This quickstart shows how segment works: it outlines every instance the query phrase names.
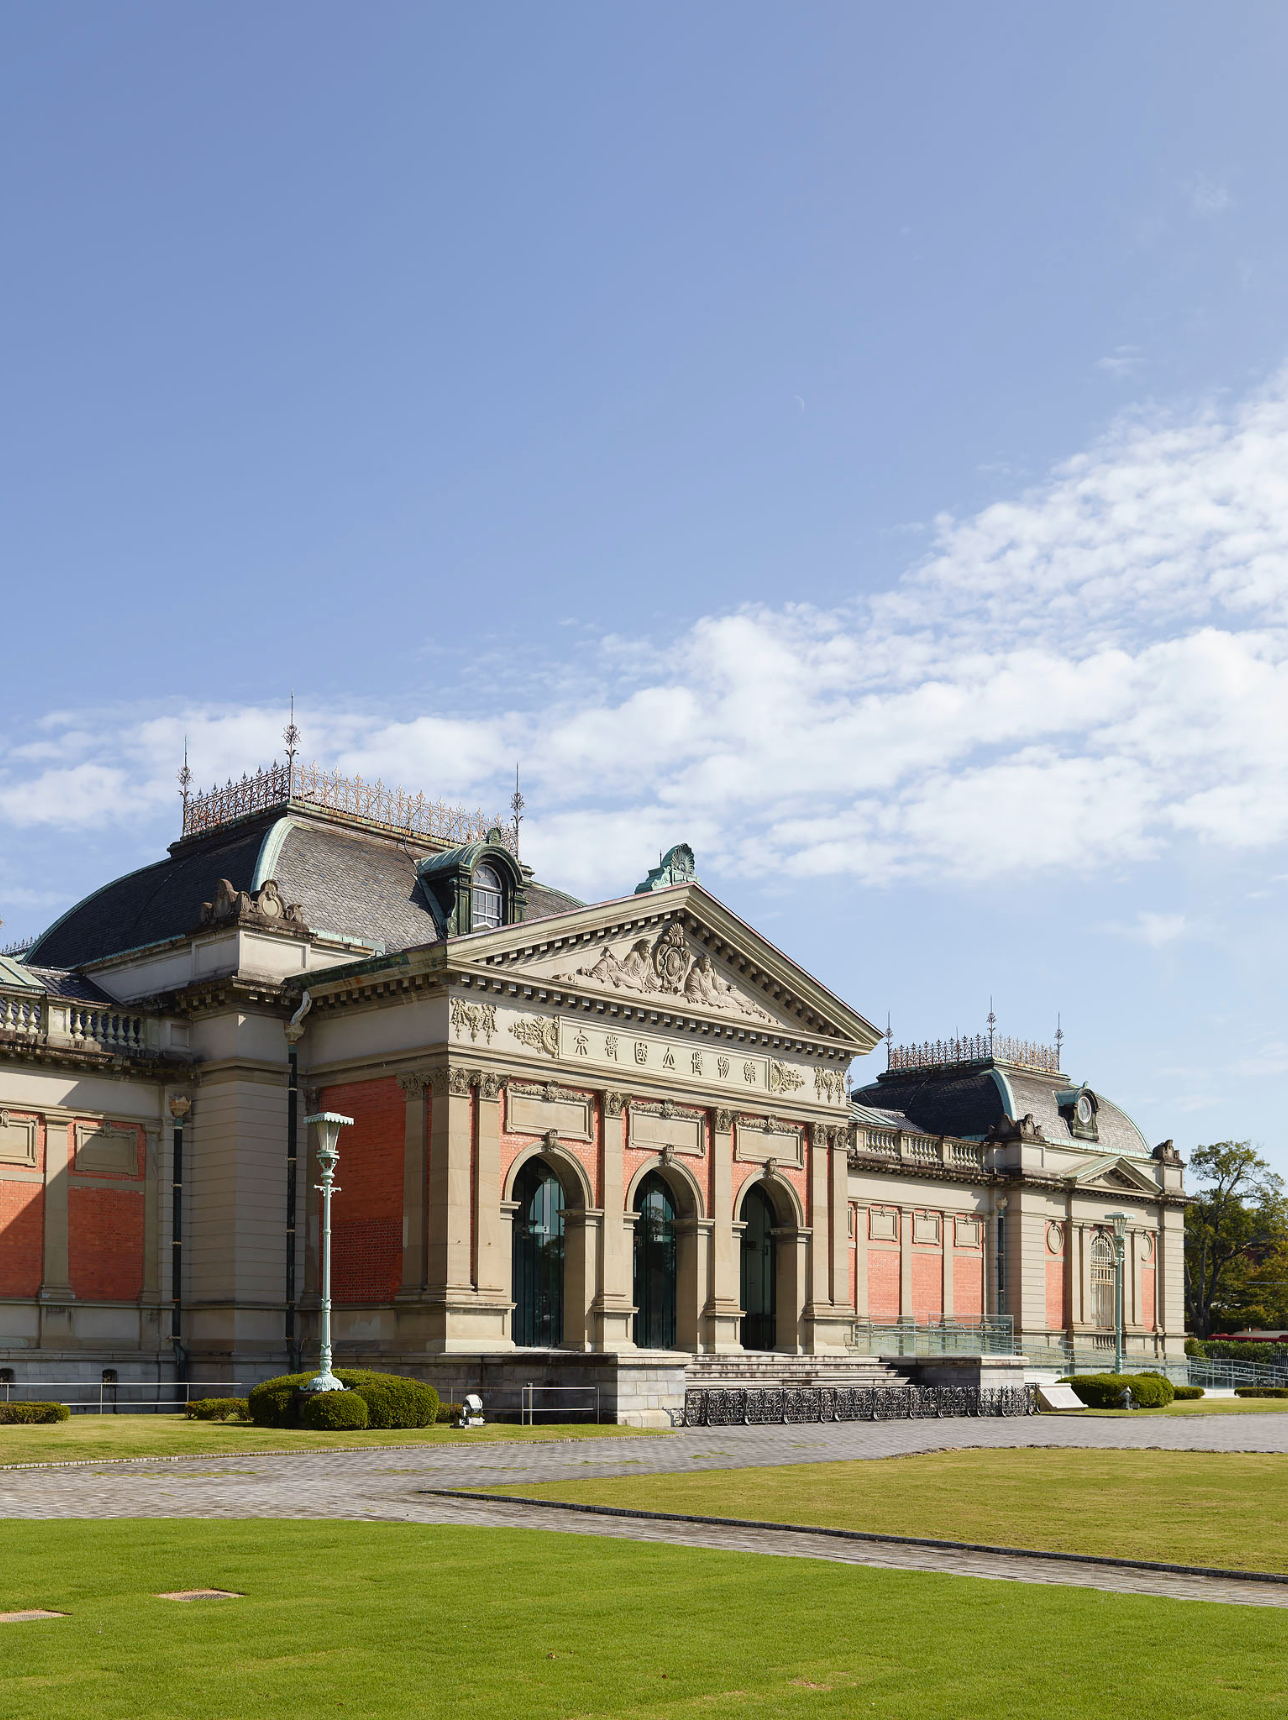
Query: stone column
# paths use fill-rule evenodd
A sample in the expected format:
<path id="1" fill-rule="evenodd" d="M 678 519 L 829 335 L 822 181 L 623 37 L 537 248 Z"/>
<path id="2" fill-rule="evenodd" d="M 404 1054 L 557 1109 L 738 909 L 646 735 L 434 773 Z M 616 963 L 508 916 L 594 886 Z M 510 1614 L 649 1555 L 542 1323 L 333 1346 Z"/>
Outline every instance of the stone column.
<path id="1" fill-rule="evenodd" d="M 810 1299 L 805 1311 L 808 1348 L 813 1354 L 844 1350 L 849 1340 L 851 1323 L 848 1283 L 848 1155 L 844 1131 L 822 1124 L 812 1126 L 809 1149 L 811 1243 L 810 1256 Z"/>
<path id="2" fill-rule="evenodd" d="M 849 1281 L 850 1250 L 848 1180 L 849 1147 L 848 1130 L 833 1128 L 829 1162 L 829 1207 L 831 1231 L 831 1274 L 830 1299 L 833 1305 L 844 1309 L 848 1318 L 851 1309 Z"/>
<path id="3" fill-rule="evenodd" d="M 430 1102 L 428 1098 L 431 1077 L 422 1071 L 400 1075 L 398 1079 L 405 1096 L 403 1188 L 403 1234 L 402 1275 L 399 1293 L 401 1297 L 418 1296 L 424 1287 L 426 1274 L 427 1164 Z"/>
<path id="4" fill-rule="evenodd" d="M 485 1071 L 480 1077 L 477 1092 L 477 1142 L 475 1156 L 473 1193 L 475 1282 L 481 1293 L 491 1299 L 504 1295 L 510 1263 L 503 1247 L 500 1207 L 500 1184 L 499 1153 L 501 1076 Z"/>
<path id="5" fill-rule="evenodd" d="M 734 1222 L 732 1178 L 734 1112 L 717 1108 L 712 1117 L 711 1142 L 711 1181 L 712 1193 L 709 1294 L 703 1314 L 705 1349 L 714 1352 L 740 1351 L 741 1227 Z"/>
<path id="6" fill-rule="evenodd" d="M 831 1280 L 829 1255 L 830 1233 L 829 1166 L 830 1150 L 828 1128 L 815 1124 L 807 1136 L 806 1150 L 808 1154 L 810 1202 L 808 1220 L 814 1237 L 811 1251 L 809 1296 L 812 1305 L 822 1308 L 831 1302 Z"/>
<path id="7" fill-rule="evenodd" d="M 867 1204 L 861 1204 L 854 1208 L 855 1297 L 856 1318 L 865 1319 L 869 1318 L 867 1249 L 869 1221 Z"/>
<path id="8" fill-rule="evenodd" d="M 610 1351 L 632 1347 L 633 1288 L 631 1283 L 633 1227 L 628 1228 L 624 1206 L 624 1171 L 623 1160 L 625 1103 L 622 1093 L 607 1090 L 600 1095 L 599 1112 L 601 1151 L 602 1218 L 598 1228 L 597 1292 L 593 1296 L 590 1309 L 589 1338 L 595 1349 Z"/>

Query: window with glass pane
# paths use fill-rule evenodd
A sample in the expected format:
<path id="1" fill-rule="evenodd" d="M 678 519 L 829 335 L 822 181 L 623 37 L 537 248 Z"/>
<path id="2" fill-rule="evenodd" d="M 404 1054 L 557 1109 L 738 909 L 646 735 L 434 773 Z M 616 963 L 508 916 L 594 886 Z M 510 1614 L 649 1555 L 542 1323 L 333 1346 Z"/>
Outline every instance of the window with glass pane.
<path id="1" fill-rule="evenodd" d="M 473 929 L 495 928 L 502 924 L 503 893 L 500 877 L 493 868 L 487 865 L 481 865 L 476 868 L 473 878 Z"/>

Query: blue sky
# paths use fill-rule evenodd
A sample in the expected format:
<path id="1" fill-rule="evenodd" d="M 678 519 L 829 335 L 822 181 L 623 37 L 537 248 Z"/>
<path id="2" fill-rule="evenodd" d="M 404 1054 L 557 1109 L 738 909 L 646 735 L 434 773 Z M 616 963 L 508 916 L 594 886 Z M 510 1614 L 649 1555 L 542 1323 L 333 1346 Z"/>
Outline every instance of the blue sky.
<path id="1" fill-rule="evenodd" d="M 529 803 L 525 852 L 550 879 L 592 896 L 631 888 L 663 845 L 689 839 L 704 882 L 900 1040 L 979 1029 L 992 998 L 1003 1030 L 1048 1037 L 1062 1014 L 1070 1071 L 1125 1103 L 1153 1141 L 1252 1137 L 1288 1173 L 1280 1094 L 1288 1063 L 1282 984 L 1288 848 L 1288 303 L 1283 7 L 789 4 L 96 6 L 9 4 L 0 18 L 0 188 L 6 300 L 0 482 L 7 682 L 0 777 L 0 940 L 31 933 L 104 878 L 158 856 L 177 831 L 173 775 L 187 732 L 199 783 L 271 759 L 293 686 L 310 756 L 473 804 L 504 805 L 517 758 Z"/>

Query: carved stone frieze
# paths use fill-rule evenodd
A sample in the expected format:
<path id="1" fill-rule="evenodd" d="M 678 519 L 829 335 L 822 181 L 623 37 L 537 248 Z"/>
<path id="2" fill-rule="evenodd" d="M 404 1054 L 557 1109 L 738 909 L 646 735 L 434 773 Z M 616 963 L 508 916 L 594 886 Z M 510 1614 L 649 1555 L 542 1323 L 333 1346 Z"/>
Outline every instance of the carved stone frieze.
<path id="1" fill-rule="evenodd" d="M 768 1087 L 770 1092 L 787 1092 L 796 1090 L 804 1085 L 804 1076 L 792 1066 L 777 1060 L 770 1059 L 768 1066 Z"/>
<path id="2" fill-rule="evenodd" d="M 771 1023 L 774 1018 L 719 974 L 709 954 L 694 952 L 679 922 L 672 922 L 653 939 L 642 937 L 627 945 L 605 946 L 594 961 L 569 972 L 555 973 L 553 979 L 607 991 L 621 991 L 646 996 L 683 998 L 694 1006 Z"/>
<path id="3" fill-rule="evenodd" d="M 701 1109 L 676 1105 L 673 1101 L 668 1099 L 657 1102 L 633 1099 L 629 1101 L 632 1112 L 657 1116 L 667 1119 L 678 1118 L 700 1120 L 703 1114 Z"/>
<path id="4" fill-rule="evenodd" d="M 522 1043 L 553 1058 L 558 1058 L 560 1041 L 560 1017 L 526 1016 L 511 1024 L 510 1033 Z"/>
<path id="5" fill-rule="evenodd" d="M 846 1104 L 848 1100 L 844 1072 L 840 1070 L 828 1070 L 816 1065 L 813 1072 L 816 1096 L 824 1102 Z"/>
<path id="6" fill-rule="evenodd" d="M 468 1032 L 471 1043 L 475 1043 L 481 1034 L 488 1045 L 497 1029 L 495 1004 L 468 1003 L 459 998 L 453 998 L 451 1004 L 451 1027 L 459 1041 Z"/>

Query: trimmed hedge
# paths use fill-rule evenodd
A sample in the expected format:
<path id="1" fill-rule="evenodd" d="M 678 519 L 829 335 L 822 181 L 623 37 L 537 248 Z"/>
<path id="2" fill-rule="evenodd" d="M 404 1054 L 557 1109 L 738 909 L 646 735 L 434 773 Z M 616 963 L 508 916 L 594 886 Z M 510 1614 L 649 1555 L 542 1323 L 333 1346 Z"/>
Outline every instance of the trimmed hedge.
<path id="1" fill-rule="evenodd" d="M 1271 1340 L 1254 1339 L 1244 1340 L 1201 1340 L 1187 1337 L 1184 1348 L 1187 1355 L 1212 1359 L 1233 1360 L 1263 1364 L 1288 1362 L 1288 1344 Z"/>
<path id="2" fill-rule="evenodd" d="M 247 1399 L 232 1397 L 226 1398 L 212 1397 L 191 1401 L 186 1405 L 185 1412 L 188 1419 L 208 1421 L 224 1421 L 232 1418 L 249 1419 Z"/>
<path id="3" fill-rule="evenodd" d="M 1234 1388 L 1235 1396 L 1243 1398 L 1283 1398 L 1288 1397 L 1288 1387 L 1280 1386 L 1240 1386 Z"/>
<path id="4" fill-rule="evenodd" d="M 418 1428 L 434 1423 L 440 1401 L 434 1387 L 410 1378 L 368 1370 L 342 1368 L 333 1371 L 343 1385 L 363 1399 L 367 1409 L 367 1426 L 374 1428 Z M 253 1387 L 247 1399 L 250 1418 L 258 1425 L 282 1428 L 300 1426 L 302 1409 L 300 1387 L 315 1376 L 316 1370 L 271 1379 Z"/>
<path id="5" fill-rule="evenodd" d="M 1204 1397 L 1205 1391 L 1203 1387 L 1188 1385 L 1173 1385 L 1174 1399 L 1181 1400 L 1196 1400 Z"/>
<path id="6" fill-rule="evenodd" d="M 464 1414 L 464 1406 L 460 1403 L 448 1403 L 440 1402 L 435 1419 L 438 1425 L 448 1425 L 459 1421 Z"/>
<path id="7" fill-rule="evenodd" d="M 0 1403 L 0 1425 L 35 1424 L 45 1424 L 61 1422 L 70 1419 L 70 1408 L 62 1403 L 36 1401 L 23 1403 L 15 1402 Z"/>
<path id="8" fill-rule="evenodd" d="M 1121 1391 L 1130 1386 L 1136 1404 L 1143 1408 L 1165 1407 L 1173 1401 L 1174 1389 L 1170 1381 L 1156 1374 L 1105 1374 L 1072 1376 L 1061 1383 L 1068 1383 L 1086 1406 L 1100 1408 L 1119 1408 Z"/>
<path id="9" fill-rule="evenodd" d="M 368 1410 L 366 1402 L 355 1390 L 345 1390 L 304 1394 L 301 1415 L 302 1425 L 313 1430 L 339 1430 L 362 1429 L 368 1427 Z"/>

